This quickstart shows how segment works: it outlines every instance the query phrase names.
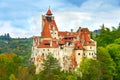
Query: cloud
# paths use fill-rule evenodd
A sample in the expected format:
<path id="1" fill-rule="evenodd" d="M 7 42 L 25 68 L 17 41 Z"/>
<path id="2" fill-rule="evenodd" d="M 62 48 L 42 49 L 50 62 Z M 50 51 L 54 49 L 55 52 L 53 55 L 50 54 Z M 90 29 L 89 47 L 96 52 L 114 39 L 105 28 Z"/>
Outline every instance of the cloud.
<path id="1" fill-rule="evenodd" d="M 35 14 L 37 15 L 33 16 L 29 19 L 28 20 L 29 28 L 28 29 L 30 33 L 30 35 L 35 36 L 40 36 L 41 35 L 42 23 L 42 18 L 40 14 Z"/>
<path id="2" fill-rule="evenodd" d="M 37 16 L 32 16 L 31 18 L 26 20 L 26 22 L 27 24 L 23 26 L 26 26 L 26 28 L 16 27 L 16 25 L 11 22 L 13 21 L 0 21 L 0 35 L 2 35 L 6 33 L 10 33 L 10 36 L 16 38 L 21 37 L 19 38 L 25 37 L 23 38 L 28 37 L 37 36 L 38 35 L 39 37 L 41 30 L 41 16 L 39 15 L 35 15 Z"/>
<path id="3" fill-rule="evenodd" d="M 120 20 L 120 1 L 118 0 L 72 0 L 74 1 L 68 0 L 28 0 L 1 0 L 0 3 L 0 34 L 9 33 L 13 37 L 28 37 L 36 35 L 40 35 L 41 29 L 41 15 L 46 13 L 47 10 L 50 4 L 52 10 L 55 17 L 56 22 L 59 30 L 64 30 L 64 31 L 72 29 L 75 31 L 81 26 L 82 27 L 87 27 L 91 30 L 99 29 L 102 24 L 104 23 L 107 27 L 111 28 L 111 26 L 117 26 Z"/>
<path id="4" fill-rule="evenodd" d="M 80 27 L 84 21 L 88 21 L 91 20 L 91 15 L 90 17 L 91 14 L 90 13 L 80 12 L 74 12 L 66 11 L 64 12 L 59 12 L 55 13 L 55 19 L 58 26 L 59 30 L 66 30 L 67 31 L 71 29 L 75 29 L 75 30 L 79 28 L 77 27 Z"/>
<path id="5" fill-rule="evenodd" d="M 26 35 L 26 31 L 21 29 L 15 28 L 13 27 L 10 21 L 0 21 L 0 34 L 11 33 L 9 34 L 13 37 L 25 37 Z"/>

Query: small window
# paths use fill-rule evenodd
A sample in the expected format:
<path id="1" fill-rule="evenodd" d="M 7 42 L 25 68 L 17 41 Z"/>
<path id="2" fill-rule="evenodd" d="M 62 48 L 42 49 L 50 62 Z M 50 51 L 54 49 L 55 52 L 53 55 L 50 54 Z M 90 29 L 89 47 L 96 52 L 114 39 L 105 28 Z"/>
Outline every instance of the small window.
<path id="1" fill-rule="evenodd" d="M 91 55 L 91 53 L 88 54 Z"/>
<path id="2" fill-rule="evenodd" d="M 93 56 L 93 53 L 92 54 Z"/>
<path id="3" fill-rule="evenodd" d="M 72 43 L 68 43 L 68 46 L 72 45 L 70 44 Z"/>
<path id="4" fill-rule="evenodd" d="M 45 51 L 45 49 L 42 50 Z"/>
<path id="5" fill-rule="evenodd" d="M 63 49 L 63 46 L 60 46 L 60 49 Z"/>
<path id="6" fill-rule="evenodd" d="M 85 53 L 82 54 L 85 56 Z"/>
<path id="7" fill-rule="evenodd" d="M 48 50 L 49 52 L 49 49 Z"/>
<path id="8" fill-rule="evenodd" d="M 42 53 L 42 56 L 44 56 L 44 53 Z"/>
<path id="9" fill-rule="evenodd" d="M 90 48 L 91 49 L 92 49 L 91 45 Z"/>
<path id="10" fill-rule="evenodd" d="M 77 54 L 80 55 L 80 53 Z"/>

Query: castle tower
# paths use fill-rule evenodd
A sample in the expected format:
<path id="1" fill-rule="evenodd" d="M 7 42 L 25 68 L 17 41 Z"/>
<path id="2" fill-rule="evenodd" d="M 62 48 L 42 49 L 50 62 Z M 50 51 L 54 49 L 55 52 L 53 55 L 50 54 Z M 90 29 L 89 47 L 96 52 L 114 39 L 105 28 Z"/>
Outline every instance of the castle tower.
<path id="1" fill-rule="evenodd" d="M 47 12 L 45 15 L 42 15 L 42 32 L 41 36 L 44 37 L 49 38 L 47 37 L 51 38 L 49 37 L 54 38 L 58 39 L 58 29 L 56 23 L 54 19 L 54 17 L 51 10 L 49 8 Z"/>

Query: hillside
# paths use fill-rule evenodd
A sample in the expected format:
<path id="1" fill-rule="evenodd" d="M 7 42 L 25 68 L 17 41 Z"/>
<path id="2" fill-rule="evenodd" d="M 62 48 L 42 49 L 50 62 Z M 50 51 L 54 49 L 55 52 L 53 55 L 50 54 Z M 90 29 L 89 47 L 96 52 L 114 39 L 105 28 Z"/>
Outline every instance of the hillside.
<path id="1" fill-rule="evenodd" d="M 3 35 L 5 36 L 1 35 L 3 36 L 0 36 L 0 54 L 5 53 L 11 54 L 12 53 L 16 54 L 22 59 L 23 65 L 26 65 L 28 63 L 31 52 L 32 42 L 32 38 L 12 38 L 9 36 Z"/>

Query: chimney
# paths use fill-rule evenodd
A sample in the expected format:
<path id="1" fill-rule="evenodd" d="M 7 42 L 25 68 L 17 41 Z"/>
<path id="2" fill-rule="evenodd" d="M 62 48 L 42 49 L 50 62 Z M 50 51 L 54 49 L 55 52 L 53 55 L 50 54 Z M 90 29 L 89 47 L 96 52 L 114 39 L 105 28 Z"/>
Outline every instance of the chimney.
<path id="1" fill-rule="evenodd" d="M 71 36 L 73 32 L 73 29 L 71 29 Z"/>
<path id="2" fill-rule="evenodd" d="M 71 29 L 71 34 L 73 31 L 73 29 Z"/>

